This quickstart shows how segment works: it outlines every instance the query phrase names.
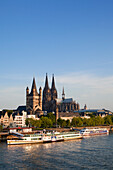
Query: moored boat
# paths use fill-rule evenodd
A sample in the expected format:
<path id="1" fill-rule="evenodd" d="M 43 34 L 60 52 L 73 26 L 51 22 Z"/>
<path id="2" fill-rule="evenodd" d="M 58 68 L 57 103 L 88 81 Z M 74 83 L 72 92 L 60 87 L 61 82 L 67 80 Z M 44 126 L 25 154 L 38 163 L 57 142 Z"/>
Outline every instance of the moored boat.
<path id="1" fill-rule="evenodd" d="M 77 139 L 81 139 L 83 138 L 81 134 L 80 133 L 70 132 L 61 132 L 63 133 L 53 134 L 55 133 L 47 134 L 43 133 L 45 134 L 29 134 L 19 138 L 18 140 L 7 140 L 7 144 L 9 145 L 24 144 L 28 144 L 43 143 L 54 142 L 58 142 L 68 140 Z"/>
<path id="2" fill-rule="evenodd" d="M 89 136 L 98 135 L 109 134 L 109 130 L 106 128 L 85 128 L 80 131 L 81 135 L 85 136 Z"/>
<path id="3" fill-rule="evenodd" d="M 77 133 L 73 132 L 67 132 L 59 134 L 63 136 L 61 137 L 65 140 L 69 140 L 78 139 L 82 139 L 83 137 L 80 133 L 76 132 Z"/>
<path id="4" fill-rule="evenodd" d="M 39 134 L 26 134 L 28 135 L 24 135 L 23 137 L 20 137 L 16 140 L 7 140 L 7 144 L 9 145 L 13 145 L 16 144 L 14 145 L 19 144 L 32 144 L 39 143 L 43 143 L 42 136 Z"/>

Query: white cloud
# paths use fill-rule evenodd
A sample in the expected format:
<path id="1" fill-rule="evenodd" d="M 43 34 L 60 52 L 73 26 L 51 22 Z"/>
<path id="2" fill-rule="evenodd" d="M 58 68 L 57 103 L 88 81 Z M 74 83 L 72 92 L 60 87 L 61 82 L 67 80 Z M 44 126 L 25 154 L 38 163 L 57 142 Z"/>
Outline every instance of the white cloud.
<path id="1" fill-rule="evenodd" d="M 80 73 L 82 72 L 78 73 L 74 73 L 66 75 L 64 75 L 56 77 L 57 81 L 58 84 L 60 85 L 64 85 L 77 88 L 87 88 L 85 89 L 89 88 L 99 92 L 99 93 L 103 92 L 101 93 L 113 93 L 113 76 L 107 77 L 101 77 L 91 74 Z"/>

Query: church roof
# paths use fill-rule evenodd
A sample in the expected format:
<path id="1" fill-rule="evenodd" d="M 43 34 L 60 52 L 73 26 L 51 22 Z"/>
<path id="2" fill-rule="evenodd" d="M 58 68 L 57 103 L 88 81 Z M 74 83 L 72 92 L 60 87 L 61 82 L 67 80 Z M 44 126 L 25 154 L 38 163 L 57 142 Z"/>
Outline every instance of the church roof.
<path id="1" fill-rule="evenodd" d="M 24 105 L 22 106 L 18 106 L 17 110 L 16 111 L 22 112 L 23 110 L 26 111 L 26 106 Z"/>
<path id="2" fill-rule="evenodd" d="M 67 98 L 63 100 L 61 99 L 56 99 L 57 103 L 72 103 L 73 102 L 73 98 Z"/>
<path id="3" fill-rule="evenodd" d="M 65 99 L 61 102 L 64 103 L 72 103 L 73 102 L 73 98 L 68 98 L 66 99 Z"/>

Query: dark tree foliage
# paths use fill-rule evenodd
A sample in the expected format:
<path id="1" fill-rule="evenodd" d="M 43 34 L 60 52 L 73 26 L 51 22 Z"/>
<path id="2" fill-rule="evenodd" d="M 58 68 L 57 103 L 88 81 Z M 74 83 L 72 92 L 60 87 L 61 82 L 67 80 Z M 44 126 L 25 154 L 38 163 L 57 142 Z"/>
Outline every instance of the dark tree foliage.
<path id="1" fill-rule="evenodd" d="M 113 116 L 107 115 L 109 116 L 107 116 L 103 118 L 99 116 L 95 117 L 96 116 L 93 116 L 89 119 L 83 118 L 85 119 L 83 119 L 79 117 L 74 117 L 70 123 L 70 120 L 66 120 L 59 118 L 57 121 L 57 125 L 60 125 L 58 126 L 63 128 L 66 127 L 71 127 L 71 126 L 75 127 L 88 126 L 92 126 L 107 125 L 112 125 L 113 123 Z M 26 119 L 26 125 L 29 126 L 45 128 L 54 127 L 55 123 L 55 115 L 52 114 L 54 113 L 49 113 L 48 115 L 44 117 L 43 115 L 40 119 L 41 120 L 37 120 L 30 118 Z"/>
<path id="2" fill-rule="evenodd" d="M 0 126 L 0 131 L 4 130 L 3 129 L 3 126 L 1 124 Z"/>

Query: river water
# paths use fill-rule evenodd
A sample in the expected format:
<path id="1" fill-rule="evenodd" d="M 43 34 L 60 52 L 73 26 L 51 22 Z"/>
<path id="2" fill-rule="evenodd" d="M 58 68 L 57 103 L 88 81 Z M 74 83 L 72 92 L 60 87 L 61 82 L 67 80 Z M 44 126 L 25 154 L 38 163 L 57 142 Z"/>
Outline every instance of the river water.
<path id="1" fill-rule="evenodd" d="M 112 170 L 113 168 L 113 134 L 109 134 L 111 135 L 99 136 L 89 137 L 79 140 L 68 141 L 55 143 L 39 144 L 32 144 L 22 145 L 8 146 L 5 142 L 1 142 L 0 145 L 0 170 L 3 169 L 5 170 L 10 169 L 37 170 L 44 169 L 52 169 L 56 170 L 63 169 L 61 170 L 75 169 L 79 170 L 80 169 L 85 169 Z"/>

